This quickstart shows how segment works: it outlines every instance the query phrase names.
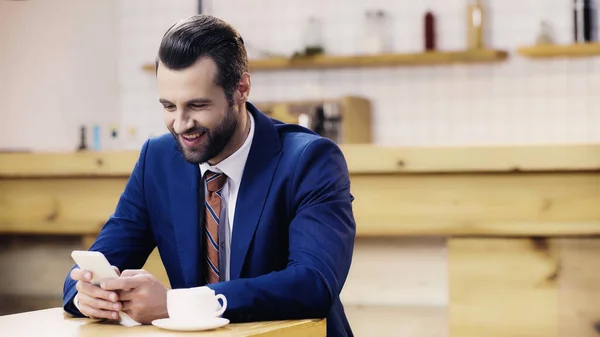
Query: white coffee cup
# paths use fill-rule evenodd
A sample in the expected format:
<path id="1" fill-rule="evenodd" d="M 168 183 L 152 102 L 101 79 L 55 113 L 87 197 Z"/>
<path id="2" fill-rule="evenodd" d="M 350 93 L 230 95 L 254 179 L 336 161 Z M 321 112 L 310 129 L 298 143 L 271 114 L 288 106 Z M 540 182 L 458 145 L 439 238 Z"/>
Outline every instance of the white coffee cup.
<path id="1" fill-rule="evenodd" d="M 221 294 L 215 295 L 215 291 L 205 286 L 192 288 L 172 289 L 167 291 L 167 308 L 170 319 L 181 321 L 192 322 L 196 322 L 214 318 L 222 315 L 226 309 L 227 305 L 227 301 L 224 295 Z M 220 298 L 223 304 L 218 303 Z"/>

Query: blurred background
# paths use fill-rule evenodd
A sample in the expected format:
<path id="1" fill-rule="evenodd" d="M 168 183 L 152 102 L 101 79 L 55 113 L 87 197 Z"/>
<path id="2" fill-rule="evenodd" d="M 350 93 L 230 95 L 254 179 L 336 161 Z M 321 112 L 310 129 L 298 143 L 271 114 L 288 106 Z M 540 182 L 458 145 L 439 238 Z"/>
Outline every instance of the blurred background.
<path id="1" fill-rule="evenodd" d="M 1 3 L 2 79 L 3 122 L 0 134 L 0 147 L 42 150 L 71 150 L 77 148 L 80 125 L 87 125 L 91 132 L 94 125 L 100 126 L 102 138 L 110 138 L 110 129 L 116 126 L 121 132 L 119 147 L 137 149 L 147 136 L 164 132 L 152 71 L 142 71 L 143 65 L 152 63 L 162 34 L 174 21 L 198 12 L 198 0 L 160 1 L 67 1 L 5 1 Z M 354 95 L 363 96 L 372 103 L 373 141 L 378 144 L 403 145 L 508 144 L 537 143 L 586 143 L 600 141 L 600 118 L 592 110 L 600 98 L 593 94 L 599 83 L 598 58 L 562 59 L 538 62 L 515 54 L 505 60 L 483 65 L 434 64 L 426 67 L 348 67 L 341 69 L 257 71 L 253 73 L 252 101 L 297 100 Z M 293 2 L 272 0 L 242 1 L 205 1 L 204 12 L 223 18 L 239 30 L 247 44 L 250 57 L 260 58 L 270 54 L 290 56 L 312 44 L 322 47 L 328 55 L 342 55 L 421 52 L 425 50 L 424 16 L 428 10 L 435 16 L 434 45 L 438 51 L 460 51 L 469 47 L 468 0 L 388 1 L 344 1 L 338 0 Z M 573 0 L 486 1 L 482 45 L 489 49 L 513 52 L 519 47 L 532 45 L 547 31 L 556 43 L 574 43 Z M 43 142 L 31 133 L 45 134 Z"/>
<path id="2" fill-rule="evenodd" d="M 242 34 L 251 60 L 252 91 L 249 99 L 266 113 L 288 122 L 303 124 L 338 142 L 345 152 L 352 175 L 359 232 L 354 262 L 343 298 L 357 335 L 466 336 L 551 335 L 592 336 L 600 313 L 589 302 L 599 294 L 594 269 L 600 260 L 600 243 L 592 237 L 600 233 L 600 111 L 600 46 L 597 42 L 596 3 L 590 0 L 369 0 L 250 0 L 96 0 L 0 0 L 0 217 L 0 314 L 61 305 L 62 282 L 71 265 L 70 251 L 87 246 L 112 210 L 144 140 L 166 132 L 157 96 L 153 62 L 163 33 L 176 21 L 202 11 L 228 21 Z"/>

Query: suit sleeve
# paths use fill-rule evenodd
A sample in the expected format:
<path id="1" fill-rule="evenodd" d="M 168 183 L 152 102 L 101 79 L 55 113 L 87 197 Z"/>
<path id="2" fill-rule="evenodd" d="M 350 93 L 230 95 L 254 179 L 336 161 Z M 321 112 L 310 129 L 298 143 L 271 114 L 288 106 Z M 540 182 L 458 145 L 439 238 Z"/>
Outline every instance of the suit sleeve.
<path id="1" fill-rule="evenodd" d="M 207 285 L 218 293 L 224 294 L 228 300 L 228 306 L 224 316 L 234 321 L 268 320 L 314 318 L 325 318 L 339 295 L 346 280 L 351 263 L 355 236 L 355 223 L 351 205 L 353 198 L 350 192 L 350 182 L 347 166 L 342 153 L 336 144 L 324 137 L 311 142 L 304 150 L 300 158 L 292 184 L 292 196 L 295 214 L 289 226 L 289 257 L 286 269 L 253 278 L 240 279 Z"/>
<path id="2" fill-rule="evenodd" d="M 145 160 L 148 150 L 150 139 L 142 147 L 139 157 L 116 207 L 115 211 L 109 218 L 103 227 L 95 241 L 89 250 L 102 252 L 110 263 L 116 266 L 121 270 L 142 268 L 149 255 L 154 248 L 155 244 L 149 224 L 144 194 L 144 180 Z M 76 282 L 67 274 L 64 284 L 63 293 L 63 307 L 66 312 L 76 316 L 83 316 L 72 301 L 77 293 L 75 286 Z M 71 270 L 78 266 L 74 265 Z"/>

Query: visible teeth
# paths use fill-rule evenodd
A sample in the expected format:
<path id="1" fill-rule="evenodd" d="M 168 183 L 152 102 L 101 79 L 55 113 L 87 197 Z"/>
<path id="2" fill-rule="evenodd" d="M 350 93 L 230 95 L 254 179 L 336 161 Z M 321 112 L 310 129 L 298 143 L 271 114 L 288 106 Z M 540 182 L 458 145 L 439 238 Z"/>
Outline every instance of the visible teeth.
<path id="1" fill-rule="evenodd" d="M 200 137 L 201 134 L 199 133 L 195 133 L 193 134 L 188 134 L 183 136 L 184 138 L 192 140 L 197 138 Z"/>

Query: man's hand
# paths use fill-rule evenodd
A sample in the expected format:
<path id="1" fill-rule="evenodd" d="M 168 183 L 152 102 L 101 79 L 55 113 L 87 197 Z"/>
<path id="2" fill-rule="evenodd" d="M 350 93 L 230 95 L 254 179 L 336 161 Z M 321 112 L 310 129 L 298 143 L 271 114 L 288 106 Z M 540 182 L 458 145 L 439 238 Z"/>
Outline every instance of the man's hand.
<path id="1" fill-rule="evenodd" d="M 166 296 L 167 289 L 156 277 L 144 270 L 124 270 L 118 279 L 107 280 L 101 284 L 101 288 L 107 291 L 117 291 L 119 294 L 119 299 L 122 303 L 123 307 L 123 311 L 136 321 L 143 324 L 149 324 L 156 319 L 168 317 Z"/>
<path id="2" fill-rule="evenodd" d="M 73 280 L 77 281 L 76 288 L 78 291 L 78 307 L 82 314 L 92 318 L 103 318 L 116 320 L 120 317 L 118 313 L 122 307 L 117 293 L 113 291 L 108 291 L 90 283 L 92 279 L 92 272 L 76 268 L 71 271 L 70 276 Z M 118 269 L 113 266 L 114 269 L 119 273 Z"/>

